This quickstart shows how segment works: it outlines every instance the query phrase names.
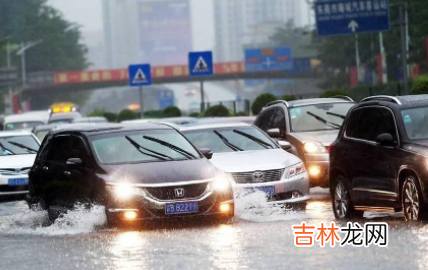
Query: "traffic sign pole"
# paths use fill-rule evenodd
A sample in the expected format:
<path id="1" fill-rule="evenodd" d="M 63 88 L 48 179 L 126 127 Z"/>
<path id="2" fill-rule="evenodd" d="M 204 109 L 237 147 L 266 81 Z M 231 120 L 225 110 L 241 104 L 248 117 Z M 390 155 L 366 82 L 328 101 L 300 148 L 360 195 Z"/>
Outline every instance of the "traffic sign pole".
<path id="1" fill-rule="evenodd" d="M 143 87 L 141 86 L 139 86 L 139 96 L 140 110 L 141 114 L 140 118 L 143 119 L 144 117 L 143 96 Z"/>
<path id="2" fill-rule="evenodd" d="M 358 83 L 359 81 L 362 77 L 360 73 L 360 64 L 359 47 L 359 43 L 358 36 L 356 33 L 355 38 L 355 47 L 356 61 L 357 75 L 357 79 Z"/>
<path id="3" fill-rule="evenodd" d="M 400 3 L 402 4 L 399 4 L 400 31 L 401 41 L 401 55 L 403 74 L 403 86 L 404 94 L 407 95 L 409 94 L 408 73 L 407 56 L 407 30 L 406 32 L 407 24 L 406 16 L 407 11 L 407 7 L 404 3 Z"/>
<path id="4" fill-rule="evenodd" d="M 201 104 L 201 112 L 202 114 L 205 110 L 205 105 L 204 90 L 204 83 L 203 79 L 201 79 L 200 84 Z"/>

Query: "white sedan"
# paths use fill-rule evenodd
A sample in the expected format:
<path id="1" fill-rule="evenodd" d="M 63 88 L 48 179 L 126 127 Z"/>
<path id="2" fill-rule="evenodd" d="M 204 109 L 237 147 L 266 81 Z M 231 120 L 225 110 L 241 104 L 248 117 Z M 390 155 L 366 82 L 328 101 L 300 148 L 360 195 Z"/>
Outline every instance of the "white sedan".
<path id="1" fill-rule="evenodd" d="M 255 126 L 243 123 L 230 123 L 226 124 L 200 125 L 180 127 L 180 131 L 199 149 L 207 148 L 212 150 L 213 154 L 211 161 L 215 166 L 229 173 L 233 178 L 236 195 L 250 193 L 256 191 L 261 191 L 267 194 L 269 202 L 275 204 L 279 203 L 292 204 L 300 208 L 304 208 L 309 198 L 309 179 L 303 163 L 300 159 L 284 150 L 291 146 L 285 142 L 275 142 Z"/>
<path id="2" fill-rule="evenodd" d="M 34 135 L 26 132 L 0 132 L 0 197 L 11 196 L 24 195 L 28 193 L 28 173 L 33 165 L 36 155 L 40 146 L 40 143 Z"/>

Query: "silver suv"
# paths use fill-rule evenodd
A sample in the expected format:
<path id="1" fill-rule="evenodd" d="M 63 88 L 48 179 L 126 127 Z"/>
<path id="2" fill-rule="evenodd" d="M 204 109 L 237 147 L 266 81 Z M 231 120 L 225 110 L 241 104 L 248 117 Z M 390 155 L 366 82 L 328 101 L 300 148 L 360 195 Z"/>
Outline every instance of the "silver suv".
<path id="1" fill-rule="evenodd" d="M 290 143 L 291 147 L 289 151 L 299 157 L 304 163 L 309 175 L 311 186 L 317 186 L 328 187 L 329 154 L 327 149 L 337 137 L 340 128 L 349 110 L 355 103 L 351 98 L 343 96 L 339 96 L 331 98 L 320 98 L 299 100 L 287 102 L 282 100 L 275 101 L 267 104 L 257 118 L 254 124 L 273 138 L 279 140 L 284 140 Z"/>

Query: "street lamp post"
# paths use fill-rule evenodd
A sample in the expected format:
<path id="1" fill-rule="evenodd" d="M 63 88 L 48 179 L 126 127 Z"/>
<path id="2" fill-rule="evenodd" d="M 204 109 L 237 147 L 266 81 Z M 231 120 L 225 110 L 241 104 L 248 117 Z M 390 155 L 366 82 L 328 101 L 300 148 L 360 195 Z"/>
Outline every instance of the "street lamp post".
<path id="1" fill-rule="evenodd" d="M 25 87 L 26 85 L 27 78 L 26 77 L 26 65 L 25 54 L 26 50 L 27 50 L 40 44 L 44 41 L 42 40 L 37 40 L 39 41 L 30 42 L 26 44 L 22 42 L 21 44 L 21 48 L 18 50 L 16 54 L 19 56 L 21 56 L 21 60 L 22 82 L 22 86 Z"/>

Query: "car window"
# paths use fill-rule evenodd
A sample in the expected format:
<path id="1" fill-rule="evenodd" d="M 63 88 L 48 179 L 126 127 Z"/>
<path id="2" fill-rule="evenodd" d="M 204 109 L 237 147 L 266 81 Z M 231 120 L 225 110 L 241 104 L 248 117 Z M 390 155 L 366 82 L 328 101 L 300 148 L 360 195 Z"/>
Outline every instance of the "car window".
<path id="1" fill-rule="evenodd" d="M 276 109 L 268 109 L 263 113 L 262 118 L 260 122 L 260 126 L 259 126 L 263 131 L 267 131 L 267 130 L 272 128 L 273 126 L 273 122 L 275 114 Z"/>
<path id="2" fill-rule="evenodd" d="M 273 128 L 279 128 L 280 130 L 281 135 L 284 135 L 285 133 L 286 128 L 285 127 L 285 115 L 283 110 L 281 109 L 277 109 L 273 118 L 272 125 L 273 126 L 268 129 Z"/>
<path id="3" fill-rule="evenodd" d="M 40 149 L 38 158 L 42 160 L 47 160 L 47 157 L 49 153 L 49 150 L 52 144 L 52 136 L 46 136 L 42 142 L 41 147 Z"/>
<path id="4" fill-rule="evenodd" d="M 72 150 L 70 136 L 68 135 L 61 135 L 53 138 L 52 144 L 49 148 L 49 152 L 47 156 L 47 160 L 51 162 L 63 163 L 67 162 L 66 161 L 69 157 Z"/>
<path id="5" fill-rule="evenodd" d="M 40 146 L 36 139 L 30 135 L 25 136 L 16 136 L 0 137 L 0 156 L 22 155 L 31 154 L 37 154 Z"/>
<path id="6" fill-rule="evenodd" d="M 428 124 L 427 126 L 428 118 L 428 107 L 421 107 L 417 108 L 405 109 L 401 111 L 402 117 L 407 135 L 411 140 L 423 140 L 428 139 Z"/>
<path id="7" fill-rule="evenodd" d="M 345 131 L 346 136 L 351 137 L 357 138 L 358 134 L 358 123 L 361 113 L 361 109 L 356 109 L 358 110 L 354 110 L 351 114 L 346 128 L 346 133 Z"/>
<path id="8" fill-rule="evenodd" d="M 31 129 L 40 125 L 42 125 L 45 123 L 38 121 L 27 121 L 29 122 L 25 122 L 7 123 L 5 126 L 5 130 L 16 130 L 27 129 Z"/>
<path id="9" fill-rule="evenodd" d="M 135 163 L 176 160 L 183 160 L 195 157 L 199 159 L 200 155 L 196 150 L 183 135 L 174 130 L 149 130 L 145 131 L 124 132 L 109 134 L 98 135 L 92 137 L 92 144 L 99 161 L 104 164 L 112 164 Z"/>
<path id="10" fill-rule="evenodd" d="M 209 129 L 183 132 L 187 138 L 198 148 L 209 148 L 215 153 L 234 152 L 233 147 L 235 146 L 245 151 L 263 150 L 271 148 L 277 148 L 267 136 L 254 127 L 236 127 L 234 128 L 229 128 Z"/>
<path id="11" fill-rule="evenodd" d="M 71 139 L 71 147 L 70 158 L 80 158 L 83 162 L 83 164 L 87 164 L 90 160 L 88 149 L 85 144 L 82 138 L 74 136 L 72 136 Z"/>
<path id="12" fill-rule="evenodd" d="M 294 132 L 303 132 L 318 131 L 339 129 L 343 123 L 344 119 L 347 114 L 349 110 L 355 103 L 323 103 L 321 104 L 308 105 L 296 107 L 291 107 L 289 110 L 291 129 Z"/>
<path id="13" fill-rule="evenodd" d="M 349 119 L 356 122 L 357 120 L 357 124 L 350 122 L 351 126 L 347 130 L 347 136 L 359 139 L 370 141 L 376 141 L 376 139 L 379 135 L 384 133 L 388 133 L 392 135 L 395 141 L 397 141 L 397 136 L 395 122 L 394 118 L 391 111 L 389 109 L 381 107 L 368 107 L 359 109 L 360 113 L 358 120 Z M 352 131 L 350 130 L 352 127 Z"/>

